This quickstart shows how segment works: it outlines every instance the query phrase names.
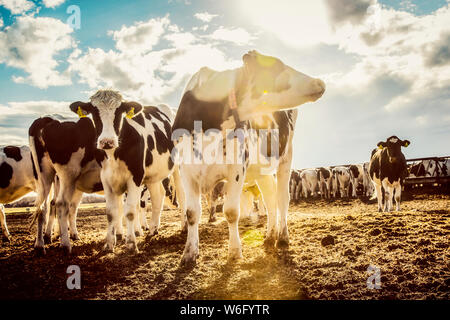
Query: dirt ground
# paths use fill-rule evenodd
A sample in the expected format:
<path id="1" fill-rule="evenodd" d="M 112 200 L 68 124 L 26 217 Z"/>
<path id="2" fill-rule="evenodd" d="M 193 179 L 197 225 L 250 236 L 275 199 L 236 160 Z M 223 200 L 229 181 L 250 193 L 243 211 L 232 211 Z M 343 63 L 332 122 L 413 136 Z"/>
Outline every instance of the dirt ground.
<path id="1" fill-rule="evenodd" d="M 223 215 L 219 213 L 217 222 L 207 223 L 207 214 L 203 214 L 200 229 L 200 256 L 195 267 L 190 269 L 178 267 L 186 236 L 180 233 L 178 214 L 174 210 L 162 212 L 160 233 L 152 238 L 140 237 L 139 242 L 140 254 L 131 254 L 126 251 L 124 243 L 120 243 L 114 253 L 104 254 L 102 248 L 106 225 L 104 209 L 79 211 L 78 229 L 82 239 L 74 243 L 73 254 L 69 257 L 64 256 L 56 240 L 48 247 L 46 256 L 36 256 L 32 248 L 35 235 L 26 229 L 30 213 L 7 214 L 7 221 L 14 240 L 10 243 L 0 240 L 0 299 L 261 299 L 450 299 L 450 195 L 415 195 L 402 202 L 402 212 L 378 213 L 375 203 L 358 199 L 329 201 L 319 200 L 291 204 L 289 212 L 290 246 L 288 250 L 267 250 L 262 246 L 267 217 L 241 221 L 240 228 L 244 259 L 235 263 L 227 262 L 228 229 Z M 69 290 L 66 286 L 68 265 L 78 265 L 81 270 L 81 290 Z M 380 269 L 381 289 L 368 289 L 367 284 L 369 265 Z"/>

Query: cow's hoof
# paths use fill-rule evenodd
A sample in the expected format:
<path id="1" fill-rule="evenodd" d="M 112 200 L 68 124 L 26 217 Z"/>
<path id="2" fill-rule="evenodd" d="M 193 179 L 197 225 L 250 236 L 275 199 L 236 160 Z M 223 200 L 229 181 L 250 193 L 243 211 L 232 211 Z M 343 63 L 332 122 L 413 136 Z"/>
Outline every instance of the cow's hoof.
<path id="1" fill-rule="evenodd" d="M 110 245 L 106 243 L 103 248 L 103 251 L 106 253 L 114 253 L 114 246 Z"/>
<path id="2" fill-rule="evenodd" d="M 138 237 L 143 236 L 143 231 L 135 231 L 135 236 Z"/>
<path id="3" fill-rule="evenodd" d="M 46 251 L 44 247 L 35 247 L 34 250 L 36 256 L 44 256 L 46 253 Z"/>
<path id="4" fill-rule="evenodd" d="M 266 237 L 264 240 L 264 247 L 269 248 L 270 248 L 274 247 L 276 240 L 274 237 Z"/>
<path id="5" fill-rule="evenodd" d="M 276 244 L 277 248 L 281 249 L 285 249 L 289 248 L 289 240 L 284 238 L 279 238 Z"/>
<path id="6" fill-rule="evenodd" d="M 180 262 L 180 267 L 191 268 L 192 268 L 196 265 L 196 261 L 198 256 L 197 254 L 187 255 L 188 254 L 183 254 L 183 256 Z"/>
<path id="7" fill-rule="evenodd" d="M 52 242 L 51 236 L 49 235 L 44 235 L 43 240 L 44 238 L 44 243 L 47 244 L 51 244 Z"/>
<path id="8" fill-rule="evenodd" d="M 71 236 L 70 234 L 70 239 L 74 241 L 80 240 L 80 238 L 78 234 L 72 234 Z"/>
<path id="9" fill-rule="evenodd" d="M 138 254 L 139 252 L 139 251 L 135 242 L 131 242 L 127 243 L 127 249 L 130 254 Z"/>
<path id="10" fill-rule="evenodd" d="M 158 229 L 156 228 L 151 228 L 148 235 L 150 237 L 154 236 L 158 234 Z"/>
<path id="11" fill-rule="evenodd" d="M 239 260 L 243 258 L 242 251 L 240 248 L 230 248 L 228 254 L 228 260 L 231 261 L 235 261 Z"/>
<path id="12" fill-rule="evenodd" d="M 11 235 L 2 235 L 2 240 L 6 242 L 11 242 L 12 239 Z"/>
<path id="13" fill-rule="evenodd" d="M 64 255 L 67 256 L 71 255 L 71 247 L 69 246 L 62 246 L 61 248 L 62 250 Z"/>

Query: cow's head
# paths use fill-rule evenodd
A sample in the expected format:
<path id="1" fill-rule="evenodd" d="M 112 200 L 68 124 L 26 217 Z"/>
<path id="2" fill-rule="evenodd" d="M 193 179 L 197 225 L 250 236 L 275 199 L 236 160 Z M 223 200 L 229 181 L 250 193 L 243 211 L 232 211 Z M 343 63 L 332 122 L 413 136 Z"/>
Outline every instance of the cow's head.
<path id="1" fill-rule="evenodd" d="M 239 106 L 239 114 L 244 119 L 251 118 L 252 115 L 272 112 L 284 109 L 290 109 L 307 102 L 313 102 L 320 98 L 325 92 L 325 84 L 322 80 L 310 77 L 286 65 L 277 58 L 260 54 L 256 51 L 251 51 L 243 56 L 243 78 L 245 79 L 241 102 Z"/>
<path id="2" fill-rule="evenodd" d="M 130 118 L 142 111 L 142 106 L 136 102 L 124 102 L 120 93 L 112 90 L 100 90 L 90 97 L 90 102 L 85 103 L 78 101 L 71 104 L 70 109 L 81 117 L 84 117 L 91 113 L 97 133 L 97 148 L 105 150 L 114 150 L 119 146 L 118 136 L 124 122 L 124 118 Z"/>
<path id="3" fill-rule="evenodd" d="M 394 163 L 398 161 L 399 160 L 404 159 L 404 157 L 401 151 L 401 147 L 406 147 L 410 144 L 410 140 L 402 140 L 400 139 L 396 136 L 391 136 L 384 142 L 380 142 L 377 144 L 378 148 L 382 149 L 386 148 L 387 150 L 387 154 L 389 158 L 389 162 Z"/>

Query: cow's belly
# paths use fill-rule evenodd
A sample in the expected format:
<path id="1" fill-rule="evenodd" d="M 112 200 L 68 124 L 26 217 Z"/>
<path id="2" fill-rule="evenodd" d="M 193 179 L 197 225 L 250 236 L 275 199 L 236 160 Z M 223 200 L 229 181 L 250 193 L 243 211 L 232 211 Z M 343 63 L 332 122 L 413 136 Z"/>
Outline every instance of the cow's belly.
<path id="1" fill-rule="evenodd" d="M 169 161 L 171 156 L 169 152 L 159 155 L 156 151 L 152 152 L 153 157 L 153 161 L 151 165 L 145 168 L 145 175 L 144 179 L 145 183 L 151 183 L 160 181 L 166 178 L 170 174 L 173 169 L 173 165 L 169 170 Z"/>
<path id="2" fill-rule="evenodd" d="M 27 194 L 35 190 L 27 186 L 21 186 L 16 188 L 0 189 L 0 203 L 6 204 L 17 200 L 21 198 Z"/>
<path id="3" fill-rule="evenodd" d="M 392 183 L 389 181 L 387 177 L 385 178 L 384 178 L 382 182 L 383 186 L 386 186 L 391 188 L 395 188 L 400 186 L 400 178 Z"/>

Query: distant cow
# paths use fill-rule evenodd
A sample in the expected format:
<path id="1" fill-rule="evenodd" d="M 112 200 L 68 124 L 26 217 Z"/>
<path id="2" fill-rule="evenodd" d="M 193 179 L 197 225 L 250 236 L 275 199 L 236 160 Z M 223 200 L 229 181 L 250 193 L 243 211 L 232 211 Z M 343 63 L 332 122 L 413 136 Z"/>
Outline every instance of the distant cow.
<path id="1" fill-rule="evenodd" d="M 89 138 L 101 151 L 97 153 L 97 160 L 101 167 L 101 180 L 104 187 L 106 202 L 106 212 L 108 223 L 105 250 L 114 251 L 116 230 L 115 226 L 120 218 L 120 200 L 123 193 L 127 192 L 126 202 L 124 206 L 124 213 L 127 219 L 127 246 L 131 251 L 138 252 L 134 228 L 141 193 L 141 186 L 146 185 L 149 191 L 152 204 L 152 214 L 150 226 L 150 235 L 157 234 L 160 223 L 160 215 L 164 198 L 164 189 L 161 182 L 173 172 L 179 201 L 183 203 L 184 194 L 182 190 L 181 183 L 172 159 L 172 150 L 174 145 L 171 139 L 171 118 L 157 107 L 149 106 L 143 108 L 140 103 L 123 101 L 120 93 L 112 90 L 99 90 L 90 98 L 90 102 L 75 102 L 70 105 L 72 111 L 86 115 L 92 114 L 95 130 L 95 136 Z"/>
<path id="2" fill-rule="evenodd" d="M 396 210 L 399 211 L 400 209 L 401 191 L 404 178 L 408 175 L 405 157 L 401 151 L 401 147 L 406 147 L 411 143 L 407 140 L 402 140 L 395 136 L 391 136 L 384 142 L 379 142 L 377 145 L 379 149 L 372 152 L 372 156 L 369 165 L 369 175 L 375 187 L 378 201 L 378 209 L 381 213 L 383 202 L 383 190 L 385 200 L 384 207 L 384 211 L 391 211 L 394 193 L 395 191 Z"/>
<path id="3" fill-rule="evenodd" d="M 5 146 L 7 147 L 0 148 L 0 224 L 3 231 L 3 235 L 6 239 L 10 240 L 10 234 L 7 227 L 4 208 L 1 204 L 7 204 L 17 200 L 36 189 L 36 183 L 35 176 L 30 149 L 26 146 L 19 147 L 15 146 Z"/>
<path id="4" fill-rule="evenodd" d="M 330 168 L 328 168 L 321 167 L 317 169 L 319 182 L 319 187 L 321 194 L 321 196 L 328 199 L 331 198 L 332 184 L 332 182 L 333 178 L 332 173 Z"/>
<path id="5" fill-rule="evenodd" d="M 317 196 L 319 194 L 317 193 L 319 186 L 319 182 L 318 171 L 315 169 L 306 169 L 301 172 L 300 176 L 302 183 L 302 188 L 303 194 L 306 199 L 309 195 L 313 196 Z"/>
<path id="6" fill-rule="evenodd" d="M 347 167 L 342 166 L 332 167 L 333 183 L 333 196 L 337 198 L 338 191 L 341 198 L 342 197 L 349 197 L 350 195 L 350 189 L 352 181 L 352 177 L 350 169 Z"/>
<path id="7" fill-rule="evenodd" d="M 290 185 L 290 194 L 291 200 L 296 201 L 300 199 L 302 191 L 302 181 L 300 175 L 302 171 L 303 170 L 297 170 L 293 169 L 291 172 Z"/>

